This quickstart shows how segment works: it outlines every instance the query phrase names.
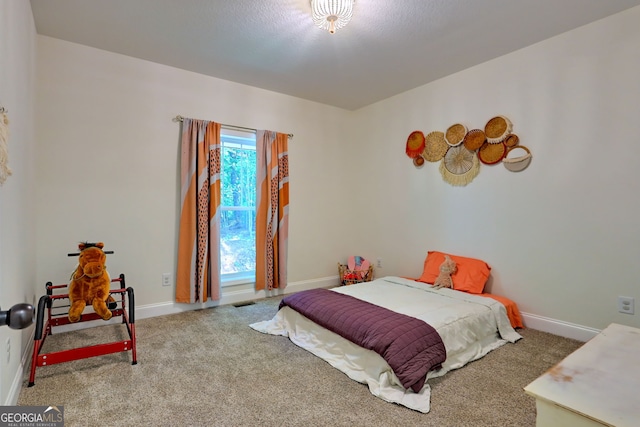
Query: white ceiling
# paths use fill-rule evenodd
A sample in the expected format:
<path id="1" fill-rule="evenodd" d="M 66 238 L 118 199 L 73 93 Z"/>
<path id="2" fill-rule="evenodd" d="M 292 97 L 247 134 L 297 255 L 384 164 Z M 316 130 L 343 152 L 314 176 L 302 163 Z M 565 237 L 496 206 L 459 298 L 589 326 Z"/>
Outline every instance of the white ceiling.
<path id="1" fill-rule="evenodd" d="M 332 35 L 314 26 L 310 16 L 309 0 L 31 0 L 37 33 L 93 47 L 347 109 L 354 110 L 610 15 L 640 4 L 640 0 L 356 0 L 352 22 Z"/>

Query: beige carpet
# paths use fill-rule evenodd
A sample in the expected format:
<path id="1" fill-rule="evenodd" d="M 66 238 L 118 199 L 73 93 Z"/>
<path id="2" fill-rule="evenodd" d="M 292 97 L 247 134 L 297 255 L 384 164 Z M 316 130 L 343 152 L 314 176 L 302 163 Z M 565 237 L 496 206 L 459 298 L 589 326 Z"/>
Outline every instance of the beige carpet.
<path id="1" fill-rule="evenodd" d="M 357 383 L 312 354 L 292 344 L 288 338 L 262 334 L 248 327 L 250 323 L 271 318 L 277 310 L 279 298 L 271 298 L 243 307 L 226 306 L 142 320 L 136 323 L 138 342 L 138 365 L 131 365 L 131 353 L 121 353 L 38 368 L 34 387 L 27 387 L 29 372 L 26 372 L 18 404 L 23 405 L 64 405 L 66 426 L 399 426 L 477 427 L 482 426 L 535 426 L 535 401 L 523 392 L 523 387 L 580 346 L 580 342 L 528 329 L 520 331 L 524 338 L 515 344 L 508 344 L 490 353 L 482 359 L 432 381 L 431 413 L 423 414 L 379 399 L 370 394 L 366 385 Z M 55 334 L 47 338 L 44 352 L 127 338 L 123 325 L 107 325 L 79 331 Z"/>

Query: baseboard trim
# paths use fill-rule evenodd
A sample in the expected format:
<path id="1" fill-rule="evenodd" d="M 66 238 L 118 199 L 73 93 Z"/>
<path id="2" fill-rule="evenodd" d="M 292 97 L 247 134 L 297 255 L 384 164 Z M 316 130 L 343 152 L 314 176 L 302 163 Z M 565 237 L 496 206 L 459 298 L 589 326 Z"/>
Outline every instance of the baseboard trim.
<path id="1" fill-rule="evenodd" d="M 271 291 L 257 291 L 250 289 L 246 289 L 234 290 L 230 288 L 223 288 L 220 301 L 211 301 L 200 304 L 186 304 L 170 302 L 156 304 L 144 305 L 136 307 L 136 318 L 141 319 L 183 312 L 188 311 L 214 307 L 222 305 L 229 305 L 281 295 L 288 294 L 305 290 L 324 287 L 329 288 L 337 285 L 338 281 L 338 277 L 334 276 L 289 283 L 285 289 L 279 289 Z"/>
<path id="2" fill-rule="evenodd" d="M 20 392 L 22 388 L 23 376 L 25 371 L 25 367 L 28 366 L 30 371 L 30 365 L 28 365 L 31 359 L 31 355 L 33 350 L 33 344 L 34 340 L 35 328 L 33 328 L 24 351 L 21 357 L 21 361 L 19 365 L 5 402 L 3 406 L 13 406 L 17 405 Z"/>
<path id="3" fill-rule="evenodd" d="M 4 406 L 15 406 L 18 400 L 20 391 L 22 387 L 22 382 L 24 371 L 22 362 L 19 366 L 13 381 L 7 397 L 7 401 L 5 402 Z"/>
<path id="4" fill-rule="evenodd" d="M 525 327 L 550 333 L 556 335 L 585 342 L 596 336 L 600 331 L 600 330 L 554 319 L 529 313 L 521 312 L 521 314 Z"/>

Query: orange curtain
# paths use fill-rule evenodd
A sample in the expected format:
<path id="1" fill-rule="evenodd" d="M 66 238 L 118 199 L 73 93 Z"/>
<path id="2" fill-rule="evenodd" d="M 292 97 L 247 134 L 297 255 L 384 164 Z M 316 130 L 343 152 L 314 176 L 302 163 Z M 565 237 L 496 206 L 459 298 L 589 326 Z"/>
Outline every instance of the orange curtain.
<path id="1" fill-rule="evenodd" d="M 221 125 L 214 122 L 184 118 L 182 128 L 181 155 L 181 212 L 180 216 L 176 284 L 176 302 L 183 303 L 205 302 L 209 299 L 216 301 L 220 299 L 220 261 L 219 257 L 220 217 L 219 208 L 221 201 L 220 181 L 221 155 L 220 135 Z"/>
<path id="2" fill-rule="evenodd" d="M 287 134 L 259 130 L 256 137 L 257 163 L 257 201 L 256 224 L 256 290 L 272 290 L 278 288 L 285 288 L 287 283 L 287 256 L 288 234 L 289 202 L 288 140 Z"/>

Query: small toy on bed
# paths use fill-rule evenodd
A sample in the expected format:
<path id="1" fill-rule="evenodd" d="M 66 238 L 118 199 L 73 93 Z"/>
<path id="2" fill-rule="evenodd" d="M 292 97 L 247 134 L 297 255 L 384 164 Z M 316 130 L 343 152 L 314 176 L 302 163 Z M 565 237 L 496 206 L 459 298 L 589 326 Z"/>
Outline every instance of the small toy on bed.
<path id="1" fill-rule="evenodd" d="M 106 268 L 106 255 L 103 249 L 104 243 L 100 242 L 96 243 L 80 243 L 78 247 L 80 251 L 78 265 L 72 274 L 69 286 L 69 295 L 70 305 L 68 316 L 70 322 L 78 322 L 84 309 L 87 304 L 91 304 L 95 312 L 105 320 L 109 320 L 112 316 L 112 312 L 108 308 L 107 303 L 111 303 L 113 299 L 110 295 L 110 286 L 111 280 Z"/>
<path id="2" fill-rule="evenodd" d="M 434 289 L 447 288 L 453 289 L 453 282 L 451 276 L 456 270 L 456 263 L 448 256 L 450 255 L 445 255 L 445 259 L 443 263 L 439 266 L 439 274 L 434 283 Z"/>

